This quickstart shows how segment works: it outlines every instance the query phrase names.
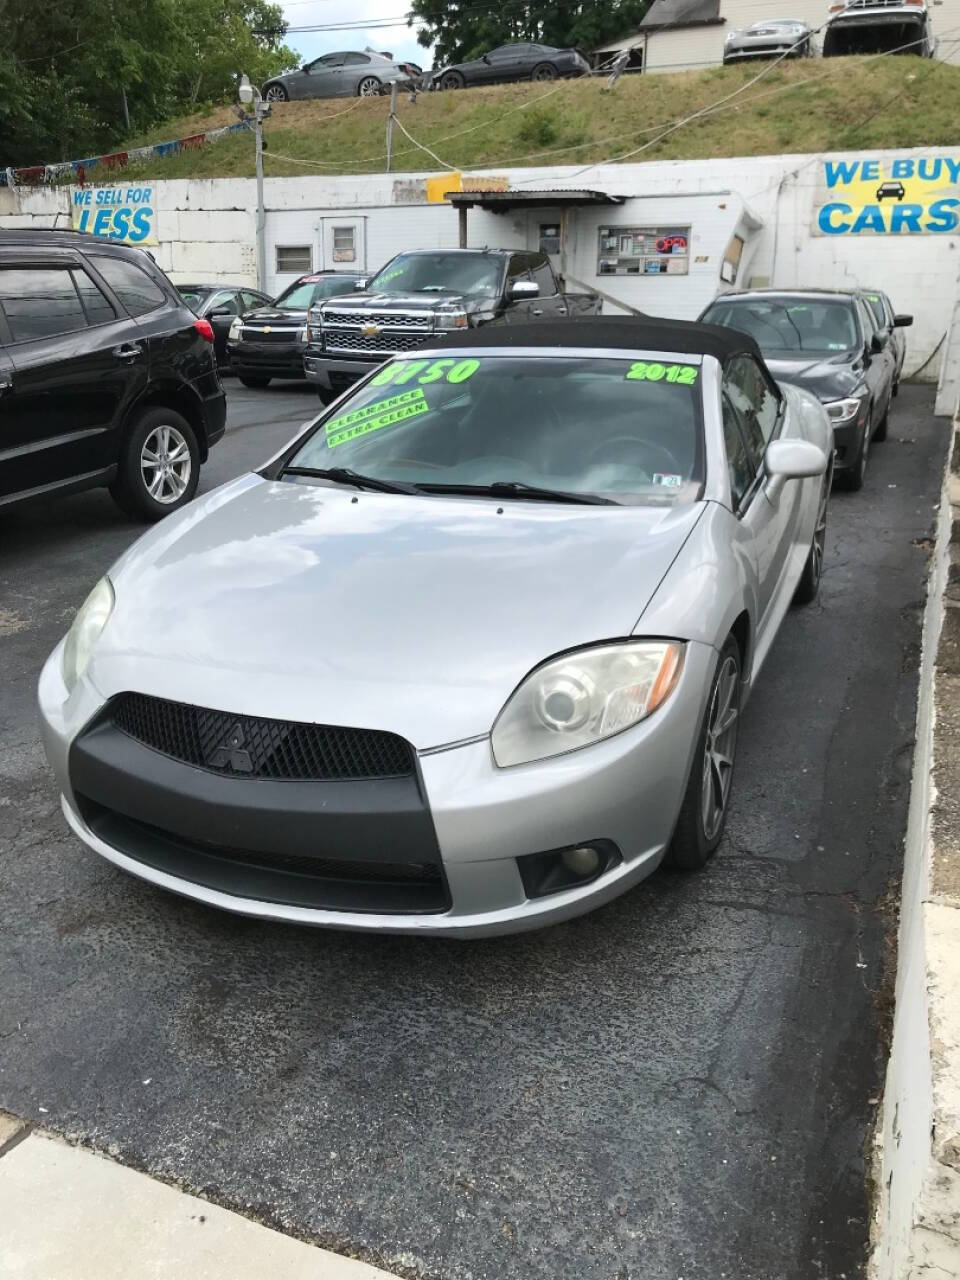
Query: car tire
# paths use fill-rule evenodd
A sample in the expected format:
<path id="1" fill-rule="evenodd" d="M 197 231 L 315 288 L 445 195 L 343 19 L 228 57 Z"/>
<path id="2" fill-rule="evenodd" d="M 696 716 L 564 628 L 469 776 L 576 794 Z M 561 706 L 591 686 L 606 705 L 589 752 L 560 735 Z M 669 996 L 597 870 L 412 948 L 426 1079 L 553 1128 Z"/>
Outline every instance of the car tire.
<path id="1" fill-rule="evenodd" d="M 871 433 L 868 425 L 864 431 L 856 457 L 851 466 L 844 471 L 842 482 L 845 489 L 850 492 L 858 492 L 863 488 L 868 458 Z"/>
<path id="2" fill-rule="evenodd" d="M 255 377 L 238 375 L 239 380 L 244 387 L 251 389 L 262 389 L 267 387 L 271 380 L 269 377 Z"/>
<path id="3" fill-rule="evenodd" d="M 459 90 L 465 87 L 465 79 L 463 75 L 458 72 L 451 71 L 444 74 L 439 81 L 439 88 L 442 90 Z"/>
<path id="4" fill-rule="evenodd" d="M 830 480 L 824 483 L 818 510 L 817 521 L 808 556 L 794 595 L 794 603 L 801 606 L 811 604 L 818 598 L 822 579 L 827 513 L 828 496 L 830 491 Z"/>
<path id="5" fill-rule="evenodd" d="M 289 94 L 285 86 L 279 83 L 273 83 L 265 86 L 262 95 L 265 101 L 270 102 L 283 102 L 289 100 Z"/>
<path id="6" fill-rule="evenodd" d="M 365 76 L 359 82 L 357 88 L 357 96 L 365 97 L 372 96 L 376 96 L 380 93 L 382 85 L 380 80 L 375 76 Z"/>
<path id="7" fill-rule="evenodd" d="M 196 436 L 188 422 L 176 411 L 162 407 L 146 409 L 137 419 L 127 435 L 120 458 L 117 475 L 110 488 L 111 494 L 120 509 L 133 518 L 154 522 L 185 506 L 194 497 L 199 482 L 200 452 Z M 162 466 L 166 474 L 161 480 L 157 474 Z"/>
<path id="8" fill-rule="evenodd" d="M 553 64 L 545 62 L 535 66 L 531 74 L 531 80 L 536 81 L 549 81 L 558 78 L 558 70 Z"/>
<path id="9" fill-rule="evenodd" d="M 889 405 L 884 414 L 873 435 L 873 440 L 877 442 L 883 442 L 887 439 L 889 422 Z"/>
<path id="10" fill-rule="evenodd" d="M 672 840 L 665 860 L 668 866 L 688 871 L 701 869 L 707 863 L 719 844 L 724 830 L 732 785 L 741 697 L 741 658 L 739 646 L 733 636 L 729 636 L 718 658 L 694 755 L 689 778 Z M 725 768 L 717 759 L 718 755 L 725 758 Z"/>

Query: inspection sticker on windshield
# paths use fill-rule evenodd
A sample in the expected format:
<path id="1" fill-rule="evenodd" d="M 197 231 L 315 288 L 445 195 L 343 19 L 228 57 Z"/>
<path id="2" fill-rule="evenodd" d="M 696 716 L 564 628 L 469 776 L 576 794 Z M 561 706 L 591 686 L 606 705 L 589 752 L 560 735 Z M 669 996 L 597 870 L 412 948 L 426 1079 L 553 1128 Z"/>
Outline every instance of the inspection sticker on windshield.
<path id="1" fill-rule="evenodd" d="M 633 363 L 625 375 L 628 380 L 664 381 L 677 384 L 691 386 L 697 382 L 699 370 L 696 366 L 673 364 L 667 365 L 657 362 L 638 361 Z"/>
<path id="2" fill-rule="evenodd" d="M 666 473 L 655 473 L 652 478 L 653 484 L 660 487 L 671 488 L 677 488 L 681 487 L 683 483 L 682 475 Z"/>
<path id="3" fill-rule="evenodd" d="M 419 388 L 375 402 L 362 409 L 341 416 L 325 424 L 327 443 L 329 449 L 367 433 L 375 431 L 429 411 L 424 392 Z"/>

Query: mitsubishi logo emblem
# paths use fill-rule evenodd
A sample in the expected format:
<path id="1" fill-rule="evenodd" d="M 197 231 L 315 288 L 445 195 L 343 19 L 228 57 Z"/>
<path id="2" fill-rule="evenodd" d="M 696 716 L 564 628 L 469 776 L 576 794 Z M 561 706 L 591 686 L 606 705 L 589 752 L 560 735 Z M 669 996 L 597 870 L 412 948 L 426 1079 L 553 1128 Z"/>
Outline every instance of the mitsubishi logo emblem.
<path id="1" fill-rule="evenodd" d="M 246 741 L 242 725 L 238 720 L 231 727 L 215 747 L 206 755 L 206 762 L 209 767 L 217 769 L 230 769 L 236 772 L 248 774 L 254 772 L 254 765 L 249 751 L 245 749 Z"/>

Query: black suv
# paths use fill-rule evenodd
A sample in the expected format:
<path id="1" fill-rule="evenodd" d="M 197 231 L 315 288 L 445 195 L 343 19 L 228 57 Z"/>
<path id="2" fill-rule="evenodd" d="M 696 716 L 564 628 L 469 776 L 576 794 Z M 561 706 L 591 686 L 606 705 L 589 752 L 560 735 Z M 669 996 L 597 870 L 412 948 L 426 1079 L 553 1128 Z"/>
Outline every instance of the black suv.
<path id="1" fill-rule="evenodd" d="M 211 325 L 192 312 L 145 251 L 71 231 L 0 231 L 0 510 L 14 503 L 106 485 L 122 510 L 138 519 L 157 520 L 190 501 L 197 488 L 200 466 L 225 430 L 225 397 L 216 368 Z"/>

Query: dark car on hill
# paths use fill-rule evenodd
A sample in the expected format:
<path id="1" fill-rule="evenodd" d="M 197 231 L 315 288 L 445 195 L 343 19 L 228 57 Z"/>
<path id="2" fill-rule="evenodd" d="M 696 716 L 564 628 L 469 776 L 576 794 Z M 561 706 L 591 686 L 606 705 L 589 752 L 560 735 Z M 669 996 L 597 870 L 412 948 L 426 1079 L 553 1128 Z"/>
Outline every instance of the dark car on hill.
<path id="1" fill-rule="evenodd" d="M 766 366 L 779 382 L 791 383 L 813 393 L 824 405 L 835 431 L 835 473 L 848 489 L 857 490 L 862 487 L 871 442 L 885 440 L 896 375 L 896 357 L 888 334 L 876 325 L 869 305 L 859 292 L 820 289 L 798 290 L 767 290 L 723 294 L 707 307 L 700 320 L 735 328 L 753 337 L 762 350 Z"/>
<path id="2" fill-rule="evenodd" d="M 433 75 L 431 88 L 447 90 L 520 80 L 545 81 L 588 74 L 590 70 L 589 63 L 575 48 L 562 49 L 542 44 L 516 42 L 498 47 L 472 60 L 447 66 Z"/>
<path id="3" fill-rule="evenodd" d="M 323 300 L 354 291 L 363 277 L 357 272 L 322 271 L 305 275 L 293 283 L 271 303 L 233 319 L 229 328 L 226 347 L 231 366 L 243 385 L 252 388 L 265 388 L 273 378 L 303 379 L 303 334 L 309 309 Z"/>
<path id="4" fill-rule="evenodd" d="M 272 298 L 261 292 L 247 287 L 233 286 L 220 282 L 211 284 L 178 284 L 177 289 L 183 299 L 197 315 L 209 320 L 214 332 L 214 347 L 218 365 L 223 369 L 229 369 L 230 362 L 226 347 L 227 334 L 236 316 L 244 316 L 253 310 L 270 304 Z"/>
<path id="5" fill-rule="evenodd" d="M 0 507 L 106 485 L 122 510 L 139 519 L 157 520 L 187 504 L 196 492 L 201 464 L 225 430 L 226 405 L 214 355 L 212 325 L 192 311 L 153 260 L 141 249 L 70 231 L 0 230 Z"/>

